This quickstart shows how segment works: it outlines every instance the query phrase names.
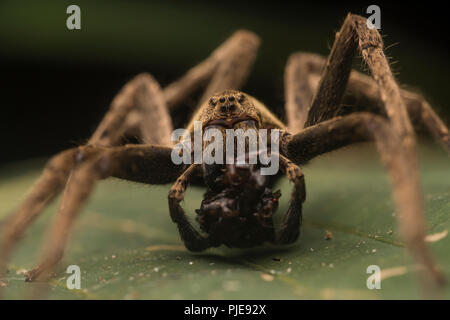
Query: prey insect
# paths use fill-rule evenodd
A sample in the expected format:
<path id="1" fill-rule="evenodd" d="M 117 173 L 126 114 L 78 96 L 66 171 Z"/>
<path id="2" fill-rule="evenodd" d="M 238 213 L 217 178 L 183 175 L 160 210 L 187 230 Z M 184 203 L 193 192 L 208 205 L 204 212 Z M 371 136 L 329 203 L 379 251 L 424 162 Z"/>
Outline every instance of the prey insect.
<path id="1" fill-rule="evenodd" d="M 252 32 L 242 30 L 235 33 L 202 62 L 187 72 L 183 77 L 162 89 L 150 74 L 141 74 L 126 84 L 114 99 L 109 110 L 86 145 L 64 151 L 52 157 L 26 199 L 5 224 L 0 247 L 0 273 L 4 273 L 12 250 L 25 231 L 49 203 L 63 191 L 61 203 L 54 225 L 38 266 L 27 274 L 27 280 L 48 280 L 51 271 L 61 258 L 75 221 L 98 180 L 113 177 L 149 184 L 164 184 L 174 182 L 168 197 L 170 216 L 177 226 L 182 239 L 189 250 L 198 251 L 224 244 L 231 247 L 250 247 L 268 242 L 285 245 L 296 241 L 299 235 L 302 215 L 301 208 L 305 198 L 305 180 L 300 166 L 317 156 L 357 142 L 373 140 L 392 183 L 394 201 L 399 219 L 399 227 L 406 243 L 425 272 L 435 283 L 443 283 L 443 277 L 424 242 L 425 223 L 416 152 L 416 144 L 412 121 L 424 124 L 437 140 L 450 152 L 450 136 L 447 128 L 422 96 L 399 89 L 384 54 L 381 36 L 376 29 L 368 30 L 365 18 L 349 14 L 338 33 L 328 59 L 314 54 L 296 52 L 288 60 L 285 73 L 285 106 L 286 124 L 278 119 L 264 104 L 248 94 L 238 91 L 243 85 L 256 56 L 260 41 Z M 171 160 L 171 153 L 174 143 L 170 138 L 173 130 L 171 116 L 176 113 L 184 100 L 195 93 L 203 85 L 205 89 L 191 120 L 201 121 L 204 127 L 233 128 L 277 129 L 281 131 L 279 157 L 281 170 L 293 184 L 290 204 L 279 228 L 273 225 L 272 219 L 280 193 L 271 191 L 273 180 L 280 176 L 260 176 L 258 169 L 260 164 L 226 165 L 207 164 L 176 165 Z M 208 188 L 196 216 L 202 231 L 197 230 L 187 218 L 181 205 L 188 183 L 201 182 Z M 351 70 L 352 60 L 358 50 L 370 70 L 372 77 Z M 345 115 L 340 114 L 340 106 L 349 98 L 366 109 L 352 110 Z M 123 145 L 123 137 L 128 135 L 139 136 L 142 144 Z M 186 127 L 192 131 L 192 122 Z"/>

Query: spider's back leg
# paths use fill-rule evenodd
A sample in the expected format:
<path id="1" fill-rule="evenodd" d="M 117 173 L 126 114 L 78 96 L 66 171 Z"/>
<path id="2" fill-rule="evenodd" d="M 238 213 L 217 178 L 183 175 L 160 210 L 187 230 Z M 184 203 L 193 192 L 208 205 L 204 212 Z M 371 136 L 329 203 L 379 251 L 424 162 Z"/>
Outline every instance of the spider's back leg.
<path id="1" fill-rule="evenodd" d="M 314 95 L 318 89 L 321 76 L 327 62 L 326 58 L 316 54 L 300 52 L 293 54 L 289 57 L 285 72 L 285 94 L 286 100 L 285 109 L 289 132 L 294 133 L 298 132 L 304 127 Z M 371 112 L 387 116 L 376 82 L 370 77 L 360 72 L 352 70 L 341 103 L 330 104 L 328 107 L 334 116 L 358 112 Z M 450 153 L 450 134 L 447 127 L 422 95 L 402 89 L 400 91 L 409 115 L 415 126 L 423 125 L 428 129 L 435 139 L 442 143 L 443 147 Z"/>

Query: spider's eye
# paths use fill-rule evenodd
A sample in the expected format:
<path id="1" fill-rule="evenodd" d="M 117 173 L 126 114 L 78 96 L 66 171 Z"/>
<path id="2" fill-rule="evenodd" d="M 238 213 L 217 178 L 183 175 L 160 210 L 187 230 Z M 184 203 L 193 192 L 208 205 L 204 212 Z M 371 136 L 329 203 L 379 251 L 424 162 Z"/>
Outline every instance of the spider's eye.
<path id="1" fill-rule="evenodd" d="M 242 103 L 245 99 L 244 95 L 240 94 L 238 97 L 238 102 L 241 103 Z"/>
<path id="2" fill-rule="evenodd" d="M 218 100 L 222 103 L 226 102 L 225 101 L 225 98 L 223 97 L 222 97 Z"/>
<path id="3" fill-rule="evenodd" d="M 216 102 L 214 98 L 211 98 L 210 100 L 210 104 L 211 106 L 215 106 L 216 104 Z"/>
<path id="4" fill-rule="evenodd" d="M 234 96 L 231 96 L 227 99 L 230 101 L 234 101 L 235 100 Z"/>

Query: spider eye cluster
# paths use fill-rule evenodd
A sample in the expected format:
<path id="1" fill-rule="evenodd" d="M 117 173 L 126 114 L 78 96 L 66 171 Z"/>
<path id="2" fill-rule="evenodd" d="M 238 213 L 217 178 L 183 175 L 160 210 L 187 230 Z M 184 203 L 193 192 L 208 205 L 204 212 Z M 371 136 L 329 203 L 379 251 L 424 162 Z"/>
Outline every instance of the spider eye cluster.
<path id="1" fill-rule="evenodd" d="M 228 96 L 220 96 L 219 98 L 215 97 L 211 97 L 209 101 L 209 104 L 213 107 L 215 107 L 216 106 L 218 102 L 223 103 L 228 102 L 233 102 L 237 100 L 237 102 L 241 103 L 244 102 L 245 98 L 246 97 L 242 94 L 238 94 L 237 96 L 232 95 Z"/>

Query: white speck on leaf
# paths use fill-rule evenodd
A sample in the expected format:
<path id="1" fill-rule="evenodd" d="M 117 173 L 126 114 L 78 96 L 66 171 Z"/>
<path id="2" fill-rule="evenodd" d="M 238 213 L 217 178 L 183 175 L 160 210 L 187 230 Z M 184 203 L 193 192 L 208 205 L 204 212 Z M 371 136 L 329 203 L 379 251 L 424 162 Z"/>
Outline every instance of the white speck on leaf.
<path id="1" fill-rule="evenodd" d="M 261 278 L 265 281 L 269 282 L 274 280 L 274 277 L 271 275 L 266 273 L 262 273 L 261 276 Z"/>
<path id="2" fill-rule="evenodd" d="M 235 280 L 228 280 L 223 283 L 223 288 L 225 291 L 234 292 L 239 291 L 239 290 L 241 286 L 239 281 Z"/>
<path id="3" fill-rule="evenodd" d="M 381 280 L 384 280 L 388 278 L 396 276 L 400 276 L 407 273 L 408 272 L 408 268 L 405 266 L 401 266 L 399 267 L 395 267 L 381 270 L 381 275 L 380 273 Z"/>
<path id="4" fill-rule="evenodd" d="M 425 237 L 425 241 L 428 242 L 436 242 L 444 238 L 448 235 L 448 230 L 444 230 L 444 231 L 437 233 L 428 235 Z"/>

